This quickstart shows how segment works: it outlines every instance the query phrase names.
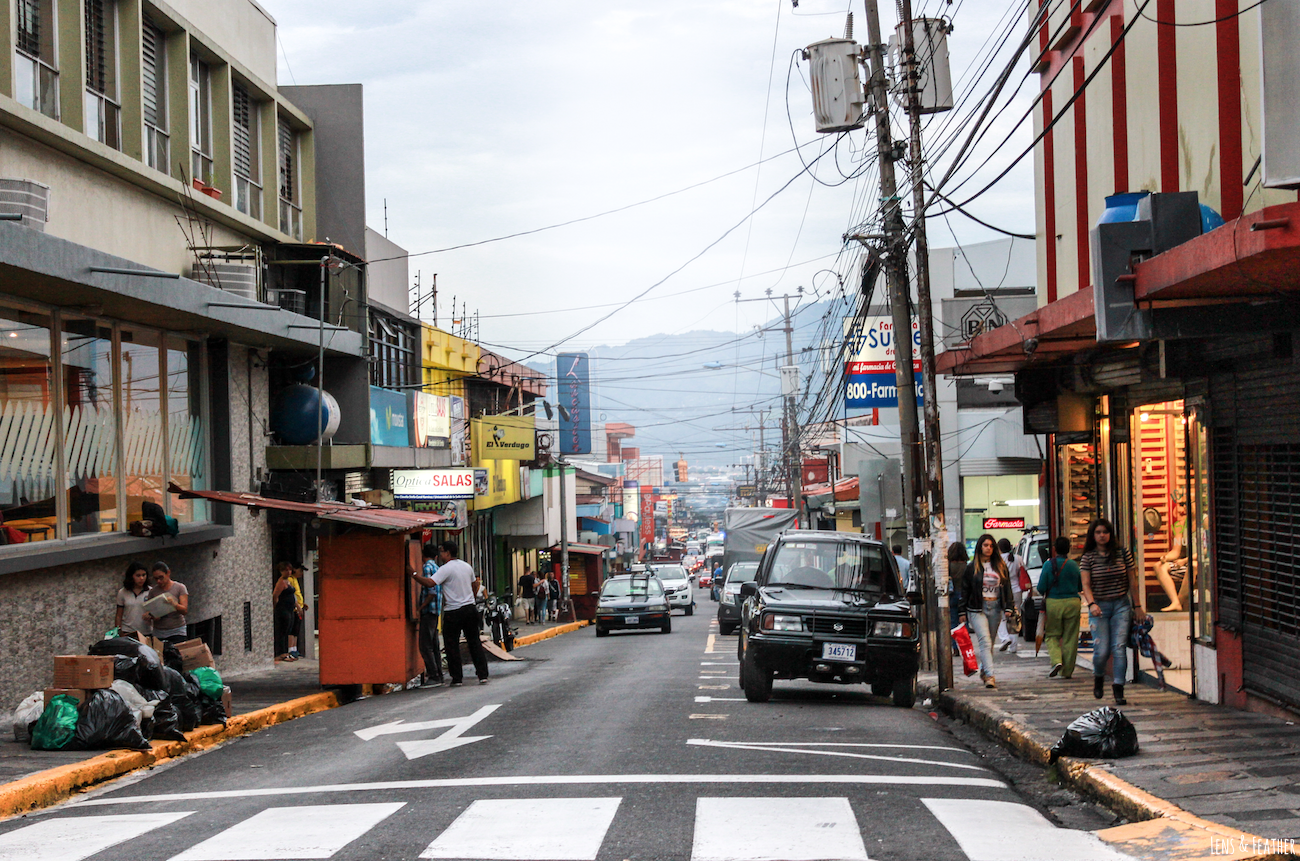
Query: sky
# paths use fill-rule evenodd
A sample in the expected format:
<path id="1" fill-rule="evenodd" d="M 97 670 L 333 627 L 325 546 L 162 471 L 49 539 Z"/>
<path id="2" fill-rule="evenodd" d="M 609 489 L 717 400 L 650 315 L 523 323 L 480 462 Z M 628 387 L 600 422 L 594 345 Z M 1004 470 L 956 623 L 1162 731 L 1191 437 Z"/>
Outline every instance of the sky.
<path id="1" fill-rule="evenodd" d="M 853 9 L 858 42 L 867 39 L 862 3 L 840 0 L 701 0 L 569 0 L 559 3 L 374 0 L 362 5 L 325 0 L 262 0 L 279 25 L 281 84 L 362 83 L 365 96 L 368 223 L 392 239 L 412 253 L 410 270 L 427 288 L 436 272 L 441 328 L 465 305 L 478 320 L 477 340 L 512 357 L 544 361 L 550 352 L 702 330 L 745 333 L 775 316 L 771 303 L 733 301 L 805 289 L 805 303 L 832 295 L 857 264 L 840 237 L 868 222 L 879 194 L 869 156 L 876 144 L 864 129 L 841 136 L 814 133 L 806 63 L 796 53 L 810 43 L 844 34 L 846 10 Z M 1020 0 L 916 0 L 916 13 L 950 16 L 952 68 L 963 110 L 929 118 L 926 146 L 950 157 L 966 119 L 1008 56 L 1010 43 L 994 52 L 1006 32 L 1017 42 L 1027 29 Z M 957 177 L 973 177 L 960 191 L 975 192 L 1031 145 L 1032 131 L 1022 119 L 1037 84 L 1022 62 L 1012 76 L 1011 99 Z M 1032 158 L 1027 158 L 968 209 L 993 225 L 1025 234 L 1034 230 Z M 998 235 L 956 214 L 930 221 L 932 247 L 993 239 Z M 892 30 L 894 3 L 881 3 L 886 35 Z M 575 220 L 581 222 L 500 241 L 487 241 Z"/>

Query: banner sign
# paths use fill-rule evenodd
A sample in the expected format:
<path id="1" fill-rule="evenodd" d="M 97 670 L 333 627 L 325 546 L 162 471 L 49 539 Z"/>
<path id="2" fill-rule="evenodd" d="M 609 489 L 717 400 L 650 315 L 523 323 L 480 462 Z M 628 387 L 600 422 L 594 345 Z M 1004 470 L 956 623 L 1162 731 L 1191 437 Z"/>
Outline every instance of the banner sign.
<path id="1" fill-rule="evenodd" d="M 535 421 L 533 416 L 486 416 L 471 420 L 471 432 L 475 461 L 496 460 L 532 461 L 536 459 L 535 440 Z"/>
<path id="2" fill-rule="evenodd" d="M 450 399 L 445 396 L 440 396 L 418 391 L 409 392 L 409 413 L 413 420 L 413 426 L 411 432 L 411 443 L 416 447 L 439 448 L 449 448 L 451 444 L 451 428 Z"/>
<path id="3" fill-rule="evenodd" d="M 562 353 L 557 356 L 557 373 L 560 405 L 566 409 L 569 416 L 567 420 L 561 414 L 559 425 L 560 454 L 585 454 L 591 452 L 591 433 L 589 379 L 589 358 L 587 353 Z"/>
<path id="4" fill-rule="evenodd" d="M 850 408 L 898 407 L 897 379 L 895 369 L 896 357 L 892 316 L 872 316 L 862 320 L 859 328 L 852 328 L 855 321 L 850 318 L 845 321 L 846 338 L 850 340 L 849 358 L 845 369 L 846 391 L 846 406 Z M 922 402 L 919 320 L 912 320 L 913 372 L 918 405 Z"/>
<path id="5" fill-rule="evenodd" d="M 370 390 L 370 444 L 381 446 L 410 447 L 409 419 L 406 394 L 371 386 Z"/>
<path id="6" fill-rule="evenodd" d="M 420 512 L 430 512 L 441 515 L 446 519 L 432 528 L 438 529 L 462 530 L 468 527 L 468 508 L 466 500 L 428 499 L 409 502 L 409 510 Z"/>
<path id="7" fill-rule="evenodd" d="M 403 499 L 471 499 L 475 496 L 474 477 L 474 470 L 463 468 L 451 468 L 449 469 L 419 469 L 411 470 L 397 469 L 392 471 L 392 490 L 394 498 Z"/>

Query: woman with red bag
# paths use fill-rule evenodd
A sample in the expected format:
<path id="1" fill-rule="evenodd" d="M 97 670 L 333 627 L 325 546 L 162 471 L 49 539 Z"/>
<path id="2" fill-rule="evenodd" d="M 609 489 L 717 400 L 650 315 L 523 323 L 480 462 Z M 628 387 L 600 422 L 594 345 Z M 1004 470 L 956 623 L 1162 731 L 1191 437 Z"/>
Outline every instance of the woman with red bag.
<path id="1" fill-rule="evenodd" d="M 1012 616 L 1014 604 L 1007 565 L 998 549 L 996 539 L 990 534 L 984 534 L 977 541 L 973 560 L 967 565 L 962 578 L 962 594 L 968 627 L 975 641 L 981 678 L 986 688 L 996 689 L 996 680 L 993 674 L 992 639 L 1002 618 Z"/>

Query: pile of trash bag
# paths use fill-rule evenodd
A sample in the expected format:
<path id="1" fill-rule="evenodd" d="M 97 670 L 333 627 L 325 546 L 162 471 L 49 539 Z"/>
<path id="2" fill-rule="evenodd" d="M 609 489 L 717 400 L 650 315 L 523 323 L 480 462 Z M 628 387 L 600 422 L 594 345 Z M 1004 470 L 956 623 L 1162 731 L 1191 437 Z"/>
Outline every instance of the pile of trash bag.
<path id="1" fill-rule="evenodd" d="M 1062 756 L 1111 759 L 1135 755 L 1139 749 L 1137 730 L 1131 722 L 1119 709 L 1112 707 L 1103 707 L 1087 713 L 1071 722 L 1059 741 L 1051 748 L 1049 762 L 1054 763 Z"/>
<path id="2" fill-rule="evenodd" d="M 91 646 L 88 654 L 114 657 L 114 681 L 109 689 L 88 690 L 83 703 L 68 695 L 55 695 L 48 704 L 39 690 L 23 700 L 12 716 L 15 740 L 28 741 L 32 749 L 43 750 L 149 749 L 151 741 L 185 741 L 185 733 L 201 725 L 227 723 L 222 699 L 225 688 L 217 671 L 207 666 L 184 672 L 180 653 L 170 644 L 166 644 L 163 655 L 136 639 L 112 636 Z"/>

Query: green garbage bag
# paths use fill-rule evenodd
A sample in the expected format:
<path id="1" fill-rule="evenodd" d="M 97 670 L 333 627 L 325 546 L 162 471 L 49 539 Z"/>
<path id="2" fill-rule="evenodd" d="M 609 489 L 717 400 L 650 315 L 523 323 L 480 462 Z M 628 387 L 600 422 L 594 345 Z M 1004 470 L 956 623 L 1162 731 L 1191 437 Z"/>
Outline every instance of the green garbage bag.
<path id="1" fill-rule="evenodd" d="M 190 673 L 196 680 L 203 695 L 214 700 L 220 700 L 223 694 L 224 685 L 221 678 L 215 669 L 208 667 L 198 667 Z"/>
<path id="2" fill-rule="evenodd" d="M 115 627 L 108 630 L 104 635 L 103 639 L 112 639 L 118 637 L 120 632 L 120 627 Z"/>
<path id="3" fill-rule="evenodd" d="M 75 736 L 78 717 L 78 701 L 70 696 L 61 694 L 53 697 L 46 705 L 40 717 L 34 725 L 31 736 L 30 747 L 36 750 L 63 750 Z"/>

